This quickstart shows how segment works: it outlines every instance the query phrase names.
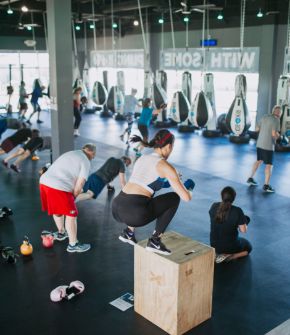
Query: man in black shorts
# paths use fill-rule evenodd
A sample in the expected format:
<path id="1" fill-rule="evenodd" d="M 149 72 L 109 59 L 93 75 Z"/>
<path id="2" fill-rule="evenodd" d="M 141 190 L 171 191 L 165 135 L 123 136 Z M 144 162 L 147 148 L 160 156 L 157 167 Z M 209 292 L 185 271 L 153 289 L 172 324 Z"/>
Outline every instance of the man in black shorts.
<path id="1" fill-rule="evenodd" d="M 38 149 L 42 148 L 43 144 L 43 139 L 40 135 L 38 129 L 33 129 L 32 132 L 31 139 L 20 148 L 14 153 L 4 159 L 3 164 L 8 167 L 8 161 L 9 161 L 14 158 L 18 157 L 16 161 L 12 164 L 10 166 L 11 169 L 18 173 L 21 172 L 20 168 L 20 164 Z"/>
<path id="2" fill-rule="evenodd" d="M 253 179 L 256 172 L 259 167 L 263 162 L 266 164 L 265 171 L 265 182 L 263 187 L 263 191 L 272 193 L 276 191 L 269 184 L 272 172 L 273 164 L 273 157 L 275 148 L 275 144 L 276 140 L 280 137 L 280 127 L 281 107 L 278 105 L 274 106 L 270 115 L 264 115 L 258 124 L 257 131 L 258 129 L 259 133 L 257 141 L 257 161 L 254 163 L 251 174 L 247 181 L 248 184 L 255 186 L 259 184 Z"/>
<path id="3" fill-rule="evenodd" d="M 110 186 L 110 182 L 119 175 L 120 182 L 122 188 L 126 185 L 125 171 L 125 167 L 128 167 L 131 163 L 131 159 L 125 155 L 120 158 L 116 158 L 112 157 L 107 160 L 98 170 L 90 175 L 83 188 L 83 192 L 76 199 L 76 201 L 79 201 L 92 199 L 96 199 L 106 185 L 108 185 L 108 190 L 112 189 L 112 186 Z"/>

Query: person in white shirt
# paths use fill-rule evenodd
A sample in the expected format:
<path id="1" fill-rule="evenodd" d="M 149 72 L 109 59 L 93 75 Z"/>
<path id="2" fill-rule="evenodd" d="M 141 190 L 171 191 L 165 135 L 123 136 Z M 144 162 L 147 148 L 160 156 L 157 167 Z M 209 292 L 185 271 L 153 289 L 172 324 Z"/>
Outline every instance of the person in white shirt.
<path id="1" fill-rule="evenodd" d="M 93 144 L 87 144 L 80 150 L 70 151 L 60 156 L 40 178 L 40 193 L 42 206 L 42 210 L 47 211 L 49 215 L 53 215 L 54 220 L 58 230 L 53 235 L 55 239 L 61 241 L 69 237 L 69 244 L 67 248 L 67 252 L 84 252 L 90 249 L 90 244 L 83 244 L 77 241 L 77 219 L 78 211 L 75 203 L 75 199 L 82 191 L 85 182 L 89 176 L 90 168 L 90 162 L 95 156 L 97 147 Z"/>

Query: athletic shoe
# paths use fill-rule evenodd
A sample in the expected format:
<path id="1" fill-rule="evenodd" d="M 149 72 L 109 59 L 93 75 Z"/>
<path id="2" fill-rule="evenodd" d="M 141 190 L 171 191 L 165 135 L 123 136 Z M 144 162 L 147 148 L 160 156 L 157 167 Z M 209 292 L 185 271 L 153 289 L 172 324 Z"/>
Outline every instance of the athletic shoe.
<path id="1" fill-rule="evenodd" d="M 120 135 L 120 138 L 123 143 L 124 141 L 124 135 L 122 135 L 124 134 Z"/>
<path id="2" fill-rule="evenodd" d="M 247 183 L 252 186 L 257 186 L 258 184 L 254 179 L 250 177 L 249 179 L 248 177 Z"/>
<path id="3" fill-rule="evenodd" d="M 7 169 L 8 167 L 8 163 L 3 160 L 2 161 L 2 165 L 6 167 Z"/>
<path id="4" fill-rule="evenodd" d="M 45 121 L 39 120 L 37 120 L 38 125 L 39 124 L 44 122 Z"/>
<path id="5" fill-rule="evenodd" d="M 134 232 L 133 235 L 130 236 L 127 229 L 124 229 L 120 236 L 119 235 L 119 240 L 120 240 L 125 243 L 130 243 L 128 244 L 134 245 L 138 243 L 135 237 L 135 236 Z"/>
<path id="6" fill-rule="evenodd" d="M 91 247 L 91 245 L 89 244 L 83 244 L 78 242 L 73 246 L 69 244 L 66 250 L 71 253 L 78 252 L 76 253 L 80 253 L 88 251 Z"/>
<path id="7" fill-rule="evenodd" d="M 68 235 L 66 231 L 63 233 L 61 233 L 57 231 L 58 232 L 53 232 L 51 235 L 53 236 L 54 240 L 61 241 L 62 241 L 68 238 Z"/>
<path id="8" fill-rule="evenodd" d="M 266 183 L 263 187 L 263 190 L 266 192 L 270 193 L 274 193 L 275 192 L 275 188 L 274 190 L 271 185 L 266 185 Z"/>
<path id="9" fill-rule="evenodd" d="M 218 264 L 223 262 L 229 259 L 231 256 L 230 254 L 218 254 L 220 255 L 216 255 L 215 262 L 216 263 Z"/>
<path id="10" fill-rule="evenodd" d="M 21 171 L 16 165 L 12 164 L 11 163 L 10 168 L 17 173 L 20 173 Z"/>
<path id="11" fill-rule="evenodd" d="M 30 120 L 26 120 L 26 123 L 30 125 L 32 125 L 31 121 Z"/>
<path id="12" fill-rule="evenodd" d="M 152 237 L 150 238 L 149 239 L 146 248 L 147 250 L 161 254 L 166 255 L 170 255 L 171 253 L 172 252 L 168 249 L 166 247 L 161 241 L 161 240 L 160 236 L 159 238 Z"/>

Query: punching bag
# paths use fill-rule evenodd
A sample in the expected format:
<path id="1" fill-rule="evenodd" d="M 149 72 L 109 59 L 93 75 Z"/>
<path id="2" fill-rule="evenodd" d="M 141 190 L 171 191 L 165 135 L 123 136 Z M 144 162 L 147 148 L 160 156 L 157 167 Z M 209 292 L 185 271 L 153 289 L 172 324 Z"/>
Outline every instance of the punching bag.
<path id="1" fill-rule="evenodd" d="M 247 87 L 246 76 L 242 74 L 238 74 L 235 80 L 235 96 L 240 96 L 244 98 L 246 101 Z"/>
<path id="2" fill-rule="evenodd" d="M 123 115 L 124 103 L 124 96 L 118 86 L 112 86 L 109 92 L 107 102 L 107 106 L 109 110 L 113 113 L 120 114 L 118 115 Z"/>
<path id="3" fill-rule="evenodd" d="M 167 106 L 167 95 L 165 91 L 159 84 L 155 82 L 153 85 L 152 91 L 153 93 L 153 103 L 156 108 L 156 109 L 160 109 L 162 105 L 166 104 Z"/>
<path id="4" fill-rule="evenodd" d="M 193 127 L 192 126 L 188 124 L 187 120 L 190 109 L 190 106 L 188 101 L 186 97 L 182 91 L 178 91 L 174 93 L 173 98 L 170 109 L 170 112 L 172 116 L 173 121 L 177 123 L 184 123 L 183 125 L 181 124 L 178 127 L 178 131 L 185 132 L 190 132 L 194 131 Z"/>
<path id="5" fill-rule="evenodd" d="M 144 90 L 143 99 L 150 98 L 152 98 L 152 94 L 151 90 L 152 86 L 151 81 L 151 75 L 150 71 L 145 71 L 144 74 Z"/>
<path id="6" fill-rule="evenodd" d="M 103 71 L 103 84 L 107 91 L 108 91 L 108 71 Z"/>
<path id="7" fill-rule="evenodd" d="M 231 131 L 235 135 L 231 135 L 229 139 L 231 142 L 239 144 L 240 143 L 248 143 L 250 139 L 250 135 L 246 134 L 251 125 L 250 120 L 249 112 L 246 103 L 245 99 L 247 87 L 246 82 L 246 77 L 243 75 L 237 75 L 235 83 L 235 91 L 236 95 L 227 114 L 226 119 L 227 126 Z"/>
<path id="8" fill-rule="evenodd" d="M 191 110 L 188 118 L 191 123 L 198 127 L 202 128 L 206 127 L 208 122 L 212 119 L 213 115 L 213 112 L 211 104 L 209 100 L 203 91 L 199 91 L 201 92 L 197 93 L 191 108 Z"/>
<path id="9" fill-rule="evenodd" d="M 98 105 L 104 105 L 106 102 L 108 95 L 107 91 L 105 87 L 101 82 L 97 81 L 94 84 L 92 92 L 92 100 Z"/>
<path id="10" fill-rule="evenodd" d="M 191 104 L 192 88 L 192 77 L 190 72 L 186 71 L 182 74 L 182 91 L 186 97 L 189 103 L 190 104 Z"/>
<path id="11" fill-rule="evenodd" d="M 207 114 L 208 116 L 208 120 L 206 124 L 207 129 L 203 130 L 202 135 L 205 137 L 211 138 L 215 137 L 219 137 L 221 134 L 220 130 L 217 129 L 216 111 L 215 104 L 214 80 L 214 77 L 212 73 L 205 73 L 203 77 L 203 81 L 204 93 L 210 104 L 212 112 L 212 114 L 209 110 Z"/>
<path id="12" fill-rule="evenodd" d="M 156 81 L 162 88 L 166 93 L 167 91 L 167 73 L 165 71 L 161 70 L 160 70 L 157 72 Z"/>
<path id="13" fill-rule="evenodd" d="M 277 105 L 280 105 L 281 107 L 286 104 L 288 104 L 288 101 L 290 97 L 290 78 L 287 76 L 285 76 L 281 75 L 278 81 L 277 90 Z"/>
<path id="14" fill-rule="evenodd" d="M 118 86 L 120 91 L 121 91 L 124 96 L 125 94 L 125 81 L 124 72 L 122 71 L 118 71 L 117 74 L 117 86 Z"/>

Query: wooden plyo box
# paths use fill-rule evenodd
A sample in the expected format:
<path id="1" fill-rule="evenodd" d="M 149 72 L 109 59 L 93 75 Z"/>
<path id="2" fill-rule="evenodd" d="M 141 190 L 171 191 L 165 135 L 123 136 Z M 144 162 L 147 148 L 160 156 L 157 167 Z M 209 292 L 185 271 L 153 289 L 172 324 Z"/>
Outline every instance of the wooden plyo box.
<path id="1" fill-rule="evenodd" d="M 211 317 L 214 264 L 214 258 L 215 254 L 214 249 L 208 246 L 181 235 L 175 232 L 168 232 L 163 235 L 162 240 L 166 247 L 173 251 L 171 255 L 165 256 L 145 250 L 148 240 L 141 241 L 134 248 L 134 307 L 135 311 L 171 335 L 179 335 L 184 333 Z"/>

